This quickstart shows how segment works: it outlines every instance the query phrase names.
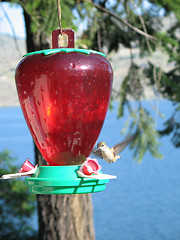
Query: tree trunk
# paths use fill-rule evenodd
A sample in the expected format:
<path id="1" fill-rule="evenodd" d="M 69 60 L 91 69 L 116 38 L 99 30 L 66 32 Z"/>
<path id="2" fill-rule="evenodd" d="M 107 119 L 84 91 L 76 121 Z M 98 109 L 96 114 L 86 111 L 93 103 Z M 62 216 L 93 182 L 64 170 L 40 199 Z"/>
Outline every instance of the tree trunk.
<path id="1" fill-rule="evenodd" d="M 37 195 L 38 206 L 39 228 L 39 240 L 91 240 L 95 239 L 94 229 L 93 222 L 93 212 L 92 205 L 91 194 L 66 194 L 62 195 Z M 35 147 L 36 159 L 39 165 L 45 164 L 45 162 L 36 146 Z"/>
<path id="2" fill-rule="evenodd" d="M 90 194 L 73 195 L 69 195 L 38 195 L 38 201 L 39 223 L 39 240 L 58 240 L 56 239 L 63 240 L 94 240 L 94 235 L 92 217 L 92 207 L 91 198 Z"/>
<path id="3" fill-rule="evenodd" d="M 95 239 L 92 213 L 93 215 L 91 196 L 90 194 L 82 194 L 80 195 L 37 195 L 38 208 L 39 226 L 39 240 L 93 240 Z M 24 15 L 26 28 L 27 42 L 27 52 L 50 48 L 49 43 L 48 36 L 43 32 L 39 29 L 37 33 L 32 33 L 31 28 L 31 16 L 24 11 Z M 37 164 L 41 165 L 46 164 L 36 146 L 35 145 L 35 150 L 36 160 Z"/>
<path id="4" fill-rule="evenodd" d="M 30 15 L 24 10 L 23 14 L 24 14 L 25 25 L 26 29 L 26 42 L 27 52 L 31 52 L 50 48 L 50 43 L 48 35 L 40 28 L 39 28 L 37 32 L 33 33 L 31 29 L 31 22 L 32 20 Z"/>

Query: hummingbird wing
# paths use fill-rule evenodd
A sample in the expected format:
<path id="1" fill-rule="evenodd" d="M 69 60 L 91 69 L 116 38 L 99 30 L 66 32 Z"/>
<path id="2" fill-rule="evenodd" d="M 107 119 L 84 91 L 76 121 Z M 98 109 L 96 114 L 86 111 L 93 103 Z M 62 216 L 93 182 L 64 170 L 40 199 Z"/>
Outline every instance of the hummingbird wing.
<path id="1" fill-rule="evenodd" d="M 129 143 L 134 139 L 135 135 L 130 135 L 132 136 L 127 137 L 125 140 L 120 143 L 116 145 L 111 148 L 112 149 L 114 150 L 115 155 L 117 155 L 124 150 Z"/>

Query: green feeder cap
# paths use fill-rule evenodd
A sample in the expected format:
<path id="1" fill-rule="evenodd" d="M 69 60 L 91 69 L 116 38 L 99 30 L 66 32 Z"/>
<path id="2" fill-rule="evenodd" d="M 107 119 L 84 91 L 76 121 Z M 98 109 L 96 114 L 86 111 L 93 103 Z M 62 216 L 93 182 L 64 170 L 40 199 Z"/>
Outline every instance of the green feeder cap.
<path id="1" fill-rule="evenodd" d="M 68 48 L 58 48 L 56 49 L 49 49 L 37 51 L 28 53 L 23 56 L 24 57 L 33 55 L 42 54 L 46 56 L 48 55 L 55 54 L 60 52 L 69 53 L 75 52 L 84 54 L 88 55 L 92 53 L 92 54 L 96 54 L 100 55 L 104 57 L 106 57 L 106 55 L 104 53 L 93 50 L 84 49 Z"/>

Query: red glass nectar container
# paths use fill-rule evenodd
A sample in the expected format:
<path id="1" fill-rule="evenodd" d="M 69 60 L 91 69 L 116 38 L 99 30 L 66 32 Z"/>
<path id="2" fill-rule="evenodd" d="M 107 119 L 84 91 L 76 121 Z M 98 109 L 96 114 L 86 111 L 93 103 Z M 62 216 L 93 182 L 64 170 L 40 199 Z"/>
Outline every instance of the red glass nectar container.
<path id="1" fill-rule="evenodd" d="M 102 53 L 91 50 L 74 49 L 74 32 L 71 30 L 63 30 L 63 34 L 68 34 L 68 48 L 59 48 L 58 41 L 59 30 L 54 30 L 52 34 L 52 49 L 44 50 L 27 54 L 18 65 L 15 74 L 16 85 L 21 106 L 25 119 L 34 141 L 43 156 L 49 165 L 55 166 L 72 165 L 78 165 L 83 163 L 90 154 L 94 146 L 102 128 L 108 108 L 112 86 L 113 74 L 111 66 Z"/>

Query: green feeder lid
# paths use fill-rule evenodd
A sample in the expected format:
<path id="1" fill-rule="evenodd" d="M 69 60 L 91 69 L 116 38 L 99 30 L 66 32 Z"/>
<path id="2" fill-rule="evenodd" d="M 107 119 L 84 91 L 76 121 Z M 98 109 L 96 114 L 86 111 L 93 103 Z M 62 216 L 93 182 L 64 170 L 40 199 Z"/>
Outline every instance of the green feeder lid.
<path id="1" fill-rule="evenodd" d="M 100 179 L 100 180 L 89 178 L 83 178 L 78 176 L 77 174 L 77 170 L 79 170 L 80 166 L 78 165 L 74 165 L 76 166 L 42 166 L 38 167 L 36 171 L 32 177 L 26 178 L 26 183 L 29 187 L 30 192 L 37 194 L 75 194 L 90 193 L 99 192 L 105 190 L 106 186 L 106 183 L 109 182 L 109 179 Z"/>
<path id="2" fill-rule="evenodd" d="M 69 53 L 76 52 L 85 54 L 89 55 L 90 53 L 97 54 L 102 55 L 100 56 L 106 57 L 106 55 L 104 53 L 93 50 L 84 49 L 68 48 L 58 48 L 54 49 L 49 49 L 37 51 L 28 53 L 23 56 L 24 57 L 38 54 L 42 54 L 46 56 L 47 55 L 53 54 L 61 52 Z"/>

